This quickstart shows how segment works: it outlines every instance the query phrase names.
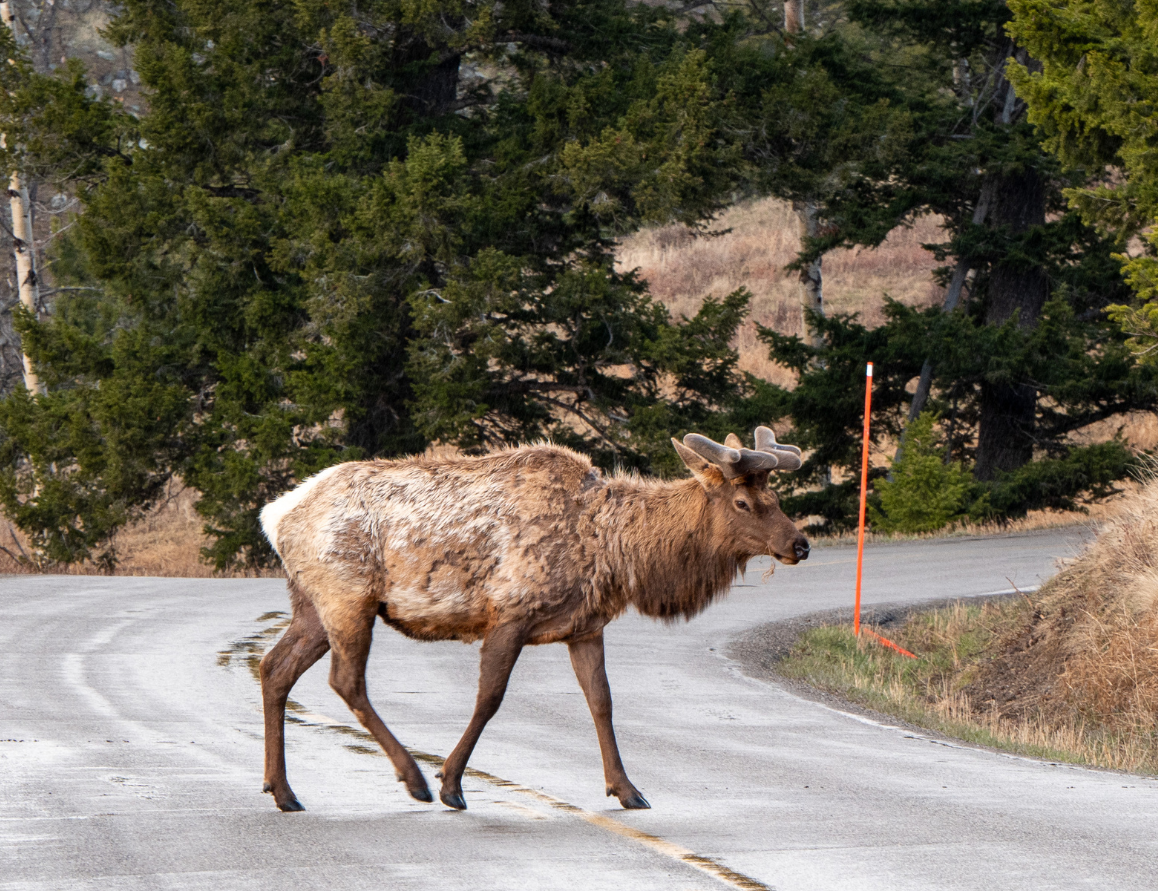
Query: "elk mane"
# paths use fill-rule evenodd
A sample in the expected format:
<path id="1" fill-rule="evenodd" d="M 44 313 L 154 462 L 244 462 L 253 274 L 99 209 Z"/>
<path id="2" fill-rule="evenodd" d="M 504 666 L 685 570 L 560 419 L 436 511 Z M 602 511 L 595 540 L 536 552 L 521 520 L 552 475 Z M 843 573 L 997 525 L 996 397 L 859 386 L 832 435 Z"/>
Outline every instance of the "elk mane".
<path id="1" fill-rule="evenodd" d="M 693 479 L 670 482 L 649 481 L 625 475 L 609 479 L 593 519 L 598 530 L 601 558 L 593 582 L 598 611 L 612 618 L 631 604 L 644 616 L 672 621 L 697 615 L 729 587 L 737 572 L 744 569 L 747 558 L 722 545 L 726 543 L 714 533 L 708 502 L 700 484 Z"/>

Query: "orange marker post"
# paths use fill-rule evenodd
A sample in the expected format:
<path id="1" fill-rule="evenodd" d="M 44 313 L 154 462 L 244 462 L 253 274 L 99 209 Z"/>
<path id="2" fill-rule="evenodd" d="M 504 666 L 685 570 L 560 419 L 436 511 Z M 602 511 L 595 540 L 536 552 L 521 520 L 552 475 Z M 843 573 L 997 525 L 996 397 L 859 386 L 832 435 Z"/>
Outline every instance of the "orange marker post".
<path id="1" fill-rule="evenodd" d="M 863 569 L 863 561 L 869 461 L 869 440 L 873 370 L 872 362 L 866 365 L 866 384 L 864 417 L 858 539 L 855 605 L 854 612 L 854 635 L 859 637 L 861 633 L 860 613 Z M 869 635 L 883 645 L 909 658 L 917 659 L 914 654 L 869 628 L 864 628 Z"/>
<path id="2" fill-rule="evenodd" d="M 916 655 L 877 633 L 870 628 L 864 627 L 864 631 L 884 646 L 892 649 L 904 656 L 911 658 L 916 659 Z"/>
<path id="3" fill-rule="evenodd" d="M 859 514 L 858 543 L 855 603 L 854 614 L 854 634 L 860 636 L 860 616 L 863 564 L 868 472 L 869 464 L 869 444 L 873 367 L 872 362 L 866 365 L 866 381 L 863 435 L 861 479 Z"/>

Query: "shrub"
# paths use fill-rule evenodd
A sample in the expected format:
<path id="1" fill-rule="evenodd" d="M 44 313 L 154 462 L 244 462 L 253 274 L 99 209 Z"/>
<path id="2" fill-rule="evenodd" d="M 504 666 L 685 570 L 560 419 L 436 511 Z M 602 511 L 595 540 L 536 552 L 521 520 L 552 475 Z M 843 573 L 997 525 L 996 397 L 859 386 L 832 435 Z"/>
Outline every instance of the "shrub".
<path id="1" fill-rule="evenodd" d="M 877 481 L 875 488 L 876 502 L 871 509 L 871 521 L 878 530 L 885 532 L 917 533 L 937 530 L 962 517 L 965 513 L 972 487 L 971 474 L 959 464 L 945 462 L 945 451 L 934 428 L 937 416 L 930 412 L 924 412 L 907 427 L 901 458 L 893 465 L 891 477 Z"/>

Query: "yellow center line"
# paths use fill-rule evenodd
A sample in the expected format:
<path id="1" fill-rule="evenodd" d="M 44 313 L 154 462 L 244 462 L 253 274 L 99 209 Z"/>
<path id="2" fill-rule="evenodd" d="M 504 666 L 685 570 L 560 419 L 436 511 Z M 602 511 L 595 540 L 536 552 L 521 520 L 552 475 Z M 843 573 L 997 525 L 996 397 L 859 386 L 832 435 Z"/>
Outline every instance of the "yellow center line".
<path id="1" fill-rule="evenodd" d="M 732 869 L 712 858 L 699 855 L 688 849 L 655 835 L 623 823 L 609 816 L 589 811 L 543 792 L 469 766 L 464 771 L 465 775 L 505 790 L 527 796 L 552 808 L 572 815 L 590 824 L 642 845 L 656 852 L 693 867 L 726 884 L 744 891 L 774 891 L 768 885 Z M 299 724 L 333 730 L 373 743 L 374 749 L 358 746 L 355 751 L 385 757 L 371 734 L 362 729 L 307 710 L 291 700 L 287 704 L 287 719 Z M 418 761 L 441 768 L 444 758 L 408 747 L 408 751 Z"/>
<path id="2" fill-rule="evenodd" d="M 496 787 L 529 797 L 554 809 L 571 815 L 599 828 L 641 845 L 655 852 L 692 867 L 732 887 L 748 891 L 775 891 L 770 886 L 732 869 L 712 858 L 701 855 L 661 837 L 623 823 L 609 816 L 589 811 L 546 793 L 468 766 L 464 771 L 465 775 Z M 363 729 L 308 710 L 290 698 L 287 702 L 287 720 L 293 723 L 331 730 L 369 742 L 373 747 L 351 746 L 356 752 L 385 757 L 371 734 Z M 260 658 L 254 651 L 255 636 L 246 639 L 246 648 L 235 647 L 221 654 L 220 665 L 228 666 L 231 655 L 242 655 L 242 649 L 256 680 L 255 664 Z M 417 761 L 441 767 L 444 759 L 436 755 L 407 748 Z M 268 634 L 264 633 L 259 638 L 268 640 Z"/>

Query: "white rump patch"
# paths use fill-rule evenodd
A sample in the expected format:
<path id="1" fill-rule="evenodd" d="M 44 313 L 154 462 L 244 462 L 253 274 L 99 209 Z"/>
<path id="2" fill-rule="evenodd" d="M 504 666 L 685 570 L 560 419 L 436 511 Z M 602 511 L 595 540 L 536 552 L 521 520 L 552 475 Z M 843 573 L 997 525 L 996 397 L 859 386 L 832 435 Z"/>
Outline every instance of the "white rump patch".
<path id="1" fill-rule="evenodd" d="M 338 464 L 321 471 L 265 506 L 260 513 L 260 520 L 263 531 L 273 547 L 279 554 L 277 535 L 280 524 L 287 514 L 301 504 L 317 485 L 334 473 L 342 465 Z"/>

